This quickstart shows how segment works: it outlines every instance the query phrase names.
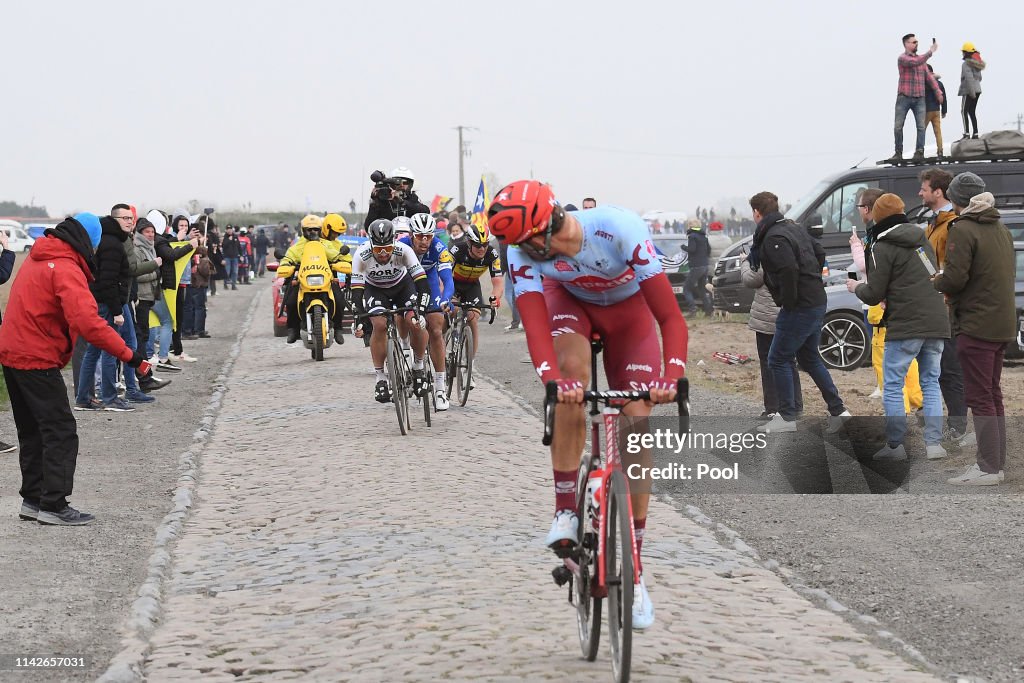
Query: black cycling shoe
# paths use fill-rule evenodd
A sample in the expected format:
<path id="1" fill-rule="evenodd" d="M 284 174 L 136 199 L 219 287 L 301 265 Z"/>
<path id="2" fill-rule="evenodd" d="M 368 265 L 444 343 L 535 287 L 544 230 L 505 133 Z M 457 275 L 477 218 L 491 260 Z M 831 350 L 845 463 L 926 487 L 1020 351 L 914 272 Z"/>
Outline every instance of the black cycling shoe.
<path id="1" fill-rule="evenodd" d="M 299 330 L 290 328 L 289 327 L 287 335 L 286 343 L 291 344 L 295 343 L 299 338 Z"/>
<path id="2" fill-rule="evenodd" d="M 376 385 L 375 390 L 375 400 L 381 403 L 387 403 L 391 401 L 391 393 L 388 384 L 386 380 L 379 380 Z"/>

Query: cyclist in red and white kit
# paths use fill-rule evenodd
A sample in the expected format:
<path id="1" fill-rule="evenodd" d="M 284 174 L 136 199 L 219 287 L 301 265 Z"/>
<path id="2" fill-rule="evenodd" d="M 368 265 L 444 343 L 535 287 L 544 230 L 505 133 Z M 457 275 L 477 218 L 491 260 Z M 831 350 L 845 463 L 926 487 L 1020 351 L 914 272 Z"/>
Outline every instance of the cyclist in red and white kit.
<path id="1" fill-rule="evenodd" d="M 582 404 L 585 386 L 590 382 L 591 333 L 600 333 L 604 343 L 603 363 L 610 389 L 650 390 L 651 404 L 631 403 L 623 407 L 624 416 L 649 417 L 653 404 L 675 401 L 677 380 L 684 376 L 688 335 L 687 327 L 653 245 L 646 224 L 635 213 L 612 205 L 568 213 L 558 204 L 549 185 L 523 179 L 500 189 L 487 214 L 491 232 L 500 240 L 516 246 L 508 250 L 508 269 L 532 361 L 543 382 L 556 381 L 559 390 L 551 452 L 555 487 L 555 515 L 546 542 L 552 548 L 563 549 L 577 543 L 579 522 L 576 512 L 577 465 L 586 440 L 586 420 Z M 643 579 L 641 563 L 641 578 L 634 594 L 633 627 L 645 629 L 653 623 L 654 611 Z M 642 547 L 650 493 L 638 491 L 631 496 L 638 556 Z M 659 345 L 655 320 L 663 335 L 664 353 Z"/>

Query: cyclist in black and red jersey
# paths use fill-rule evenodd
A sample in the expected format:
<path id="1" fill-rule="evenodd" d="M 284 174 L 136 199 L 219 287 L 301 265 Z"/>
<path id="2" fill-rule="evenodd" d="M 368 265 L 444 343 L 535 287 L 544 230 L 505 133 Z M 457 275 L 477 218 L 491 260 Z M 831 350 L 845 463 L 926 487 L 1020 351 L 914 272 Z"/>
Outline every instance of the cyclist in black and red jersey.
<path id="1" fill-rule="evenodd" d="M 582 404 L 585 386 L 590 380 L 591 335 L 598 332 L 604 340 L 604 367 L 611 389 L 649 390 L 653 404 L 674 401 L 677 381 L 685 373 L 687 327 L 644 223 L 635 213 L 611 205 L 567 213 L 557 203 L 550 187 L 537 181 L 522 180 L 500 189 L 488 211 L 490 231 L 499 239 L 515 246 L 508 250 L 508 269 L 533 362 L 542 382 L 555 381 L 559 389 L 551 454 L 554 472 L 556 513 L 546 540 L 551 548 L 562 549 L 577 544 L 579 523 L 576 511 L 577 464 L 586 439 L 586 420 Z M 634 595 L 633 626 L 639 629 L 649 628 L 655 615 L 644 581 L 641 563 L 641 578 Z M 631 496 L 638 556 L 642 547 L 650 494 L 639 490 Z M 649 417 L 651 404 L 631 403 L 623 407 L 624 416 Z M 664 340 L 663 367 L 655 320 Z"/>

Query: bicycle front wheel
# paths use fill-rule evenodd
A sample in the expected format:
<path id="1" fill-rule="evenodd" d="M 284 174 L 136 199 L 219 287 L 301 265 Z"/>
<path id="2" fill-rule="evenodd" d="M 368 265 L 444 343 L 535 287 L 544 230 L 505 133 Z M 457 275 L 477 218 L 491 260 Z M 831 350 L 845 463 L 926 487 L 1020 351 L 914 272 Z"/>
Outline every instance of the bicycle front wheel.
<path id="1" fill-rule="evenodd" d="M 588 514 L 587 484 L 591 468 L 592 456 L 588 453 L 584 453 L 579 464 L 577 479 L 577 516 L 580 521 L 579 542 L 578 573 L 574 575 L 573 592 L 572 598 L 576 613 L 579 640 L 582 653 L 586 661 L 595 661 L 599 645 L 602 604 L 602 598 L 593 595 L 593 585 L 597 572 L 596 560 L 597 556 L 597 535 L 593 530 Z"/>
<path id="2" fill-rule="evenodd" d="M 631 517 L 628 507 L 628 484 L 621 470 L 611 472 L 610 483 L 604 501 L 608 509 L 605 542 L 605 577 L 608 590 L 608 612 L 609 634 L 614 680 L 623 683 L 629 680 L 631 659 L 632 617 L 634 574 Z"/>
<path id="3" fill-rule="evenodd" d="M 387 365 L 392 397 L 399 423 L 401 434 L 406 435 L 408 431 L 408 406 L 404 372 L 404 357 L 398 343 L 393 339 L 389 338 L 387 342 Z"/>
<path id="4" fill-rule="evenodd" d="M 458 355 L 458 343 L 459 335 L 456 334 L 454 325 L 445 332 L 445 374 L 446 394 L 447 398 L 451 399 L 457 371 Z"/>
<path id="5" fill-rule="evenodd" d="M 457 377 L 458 389 L 460 397 L 460 406 L 465 406 L 468 400 L 471 387 L 473 366 L 473 347 L 474 341 L 473 332 L 470 327 L 466 326 L 463 331 L 458 352 L 457 371 Z"/>
<path id="6" fill-rule="evenodd" d="M 432 372 L 425 369 L 424 392 L 420 398 L 422 402 L 426 426 L 431 427 L 431 415 L 434 410 L 434 377 Z M 428 355 L 425 359 L 425 366 L 429 367 L 432 362 Z"/>

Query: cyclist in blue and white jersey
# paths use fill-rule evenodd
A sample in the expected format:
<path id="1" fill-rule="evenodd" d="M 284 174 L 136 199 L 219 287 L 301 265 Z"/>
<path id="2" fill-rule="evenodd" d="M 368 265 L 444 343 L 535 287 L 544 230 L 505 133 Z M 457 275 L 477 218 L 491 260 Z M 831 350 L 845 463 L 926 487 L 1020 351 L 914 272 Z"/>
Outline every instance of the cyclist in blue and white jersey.
<path id="1" fill-rule="evenodd" d="M 442 241 L 435 236 L 437 226 L 434 218 L 429 213 L 417 213 L 410 220 L 411 236 L 402 237 L 398 241 L 411 246 L 426 274 L 431 296 L 430 303 L 426 310 L 426 332 L 414 328 L 413 335 L 429 334 L 428 353 L 434 366 L 434 388 L 437 411 L 448 410 L 449 403 L 445 390 L 445 350 L 443 334 L 444 328 L 444 312 L 448 309 L 454 286 L 452 278 L 452 257 Z"/>

